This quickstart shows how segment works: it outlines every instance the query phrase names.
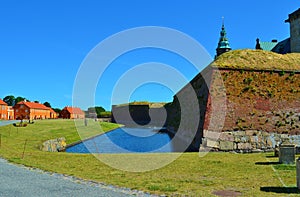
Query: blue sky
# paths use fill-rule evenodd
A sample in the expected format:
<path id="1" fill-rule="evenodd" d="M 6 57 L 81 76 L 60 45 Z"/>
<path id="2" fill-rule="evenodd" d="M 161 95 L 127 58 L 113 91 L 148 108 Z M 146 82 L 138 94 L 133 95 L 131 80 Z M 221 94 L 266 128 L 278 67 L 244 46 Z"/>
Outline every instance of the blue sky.
<path id="1" fill-rule="evenodd" d="M 214 57 L 223 15 L 225 19 L 225 26 L 232 49 L 255 48 L 255 40 L 258 36 L 262 41 L 270 41 L 274 39 L 282 40 L 289 37 L 289 25 L 283 21 L 288 18 L 288 14 L 298 9 L 299 1 L 265 0 L 253 0 L 249 1 L 231 0 L 226 1 L 216 0 L 201 0 L 185 1 L 167 0 L 163 1 L 159 0 L 143 1 L 144 0 L 120 1 L 113 0 L 107 1 L 76 1 L 72 0 L 59 1 L 54 0 L 50 1 L 0 1 L 0 56 L 1 74 L 0 99 L 11 94 L 42 102 L 49 101 L 52 106 L 61 108 L 67 105 L 72 105 L 72 91 L 77 72 L 86 55 L 100 42 L 106 38 L 121 31 L 131 28 L 145 26 L 161 26 L 176 29 L 192 37 L 205 47 L 209 54 Z M 95 104 L 110 110 L 111 106 L 111 90 L 118 77 L 135 65 L 151 61 L 166 63 L 179 69 L 189 81 L 198 73 L 184 59 L 160 50 L 145 49 L 124 55 L 115 61 L 113 66 L 100 81 L 95 97 Z M 148 84 L 138 88 L 131 96 L 130 100 L 171 101 L 174 93 L 167 87 L 154 84 Z M 119 102 L 126 101 L 121 98 Z M 80 106 L 84 108 L 88 106 Z"/>

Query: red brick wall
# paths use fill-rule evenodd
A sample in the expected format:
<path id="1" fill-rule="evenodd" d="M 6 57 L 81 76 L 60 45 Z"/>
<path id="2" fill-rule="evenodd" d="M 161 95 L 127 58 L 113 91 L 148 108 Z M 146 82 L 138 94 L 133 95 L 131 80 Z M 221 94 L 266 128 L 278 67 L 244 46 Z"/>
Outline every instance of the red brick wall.
<path id="1" fill-rule="evenodd" d="M 206 131 L 220 132 L 231 131 L 245 131 L 254 130 L 268 132 L 296 134 L 300 134 L 300 72 L 266 71 L 223 69 L 218 70 L 208 67 L 201 73 L 196 76 L 190 83 L 193 87 L 197 95 L 201 114 L 197 133 L 195 139 L 196 144 L 200 141 L 202 136 L 206 137 Z M 181 107 L 184 106 L 192 110 L 193 105 L 186 93 L 187 85 L 174 96 L 174 100 L 168 107 L 168 119 L 167 124 L 169 128 L 177 130 L 181 119 Z M 190 126 L 198 123 L 188 114 L 186 114 L 184 120 L 190 120 Z M 177 96 L 185 99 L 179 103 Z"/>
<path id="2" fill-rule="evenodd" d="M 222 92 L 226 92 L 227 105 L 226 116 L 223 131 L 242 130 L 260 130 L 270 132 L 300 134 L 300 124 L 299 120 L 300 106 L 300 80 L 299 73 L 290 72 L 290 73 L 278 71 L 279 72 L 267 71 L 254 71 L 232 70 L 220 70 L 225 89 L 226 90 L 217 90 L 220 86 L 213 81 L 209 92 L 216 91 L 216 94 L 221 94 Z M 207 109 L 209 115 L 210 111 L 209 105 Z"/>

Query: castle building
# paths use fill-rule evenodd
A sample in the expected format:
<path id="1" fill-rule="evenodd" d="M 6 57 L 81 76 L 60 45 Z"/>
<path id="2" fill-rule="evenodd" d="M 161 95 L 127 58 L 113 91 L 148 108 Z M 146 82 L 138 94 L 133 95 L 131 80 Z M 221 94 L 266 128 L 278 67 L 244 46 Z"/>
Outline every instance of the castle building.
<path id="1" fill-rule="evenodd" d="M 289 13 L 289 17 L 285 22 L 291 23 L 290 24 L 290 43 L 291 51 L 292 53 L 296 52 L 299 53 L 300 51 L 300 7 L 298 10 L 290 14 Z"/>
<path id="2" fill-rule="evenodd" d="M 216 50 L 216 57 L 220 56 L 222 54 L 231 50 L 227 36 L 227 34 L 225 28 L 224 23 L 223 21 L 222 28 L 220 34 L 220 38 L 218 44 L 218 46 Z"/>
<path id="3" fill-rule="evenodd" d="M 264 50 L 266 51 L 270 51 L 281 54 L 292 53 L 299 53 L 300 51 L 300 9 L 298 9 L 298 10 L 290 14 L 289 13 L 289 18 L 284 21 L 290 23 L 290 38 L 288 38 L 282 41 L 278 42 L 277 40 L 273 40 L 270 42 L 264 42 L 260 41 L 257 37 L 256 44 L 256 49 Z"/>

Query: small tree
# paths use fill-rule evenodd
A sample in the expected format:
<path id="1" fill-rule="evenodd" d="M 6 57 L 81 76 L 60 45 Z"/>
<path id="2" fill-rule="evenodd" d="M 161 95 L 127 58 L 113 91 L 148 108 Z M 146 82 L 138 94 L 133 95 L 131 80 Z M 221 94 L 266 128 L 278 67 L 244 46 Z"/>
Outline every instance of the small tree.
<path id="1" fill-rule="evenodd" d="M 10 106 L 14 106 L 15 104 L 15 97 L 12 95 L 8 95 L 10 96 L 6 96 L 3 100 L 5 102 Z"/>
<path id="2" fill-rule="evenodd" d="M 18 97 L 15 98 L 15 104 L 17 104 L 17 103 L 25 100 L 30 101 L 26 99 L 26 98 L 18 96 Z"/>
<path id="3" fill-rule="evenodd" d="M 47 107 L 51 108 L 51 104 L 48 102 L 44 102 L 43 104 Z"/>
<path id="4" fill-rule="evenodd" d="M 59 108 L 53 108 L 53 109 L 56 113 L 60 113 L 62 110 Z"/>

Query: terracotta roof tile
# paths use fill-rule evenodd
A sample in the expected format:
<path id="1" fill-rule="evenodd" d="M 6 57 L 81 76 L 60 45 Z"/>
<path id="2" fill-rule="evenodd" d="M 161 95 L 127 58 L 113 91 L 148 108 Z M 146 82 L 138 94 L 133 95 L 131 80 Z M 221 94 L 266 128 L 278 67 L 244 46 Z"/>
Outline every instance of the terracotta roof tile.
<path id="1" fill-rule="evenodd" d="M 6 105 L 8 104 L 4 102 L 4 101 L 0 99 L 0 105 Z"/>
<path id="2" fill-rule="evenodd" d="M 62 110 L 66 110 L 71 114 L 84 114 L 84 113 L 80 108 L 76 107 L 66 107 Z"/>
<path id="3" fill-rule="evenodd" d="M 52 108 L 48 107 L 48 109 L 49 109 L 51 113 L 56 113 Z"/>
<path id="4" fill-rule="evenodd" d="M 18 104 L 23 104 L 30 108 L 34 109 L 38 109 L 49 110 L 49 108 L 44 105 L 39 103 L 29 102 L 22 101 L 17 103 Z"/>

